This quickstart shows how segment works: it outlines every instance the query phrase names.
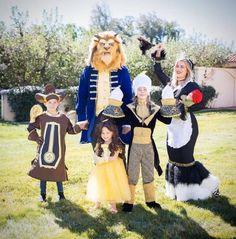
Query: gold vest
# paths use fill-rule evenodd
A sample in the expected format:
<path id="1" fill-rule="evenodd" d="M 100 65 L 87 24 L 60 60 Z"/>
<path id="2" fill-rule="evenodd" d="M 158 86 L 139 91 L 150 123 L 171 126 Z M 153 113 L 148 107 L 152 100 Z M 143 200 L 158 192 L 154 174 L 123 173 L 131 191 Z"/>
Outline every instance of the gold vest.
<path id="1" fill-rule="evenodd" d="M 97 94 L 96 109 L 96 115 L 98 115 L 101 111 L 105 109 L 109 102 L 110 90 L 110 73 L 107 71 L 101 71 L 103 72 L 98 72 L 97 90 Z"/>
<path id="2" fill-rule="evenodd" d="M 133 142 L 131 143 L 140 144 L 150 144 L 151 142 L 151 129 L 149 128 L 139 127 L 135 127 L 134 129 Z"/>

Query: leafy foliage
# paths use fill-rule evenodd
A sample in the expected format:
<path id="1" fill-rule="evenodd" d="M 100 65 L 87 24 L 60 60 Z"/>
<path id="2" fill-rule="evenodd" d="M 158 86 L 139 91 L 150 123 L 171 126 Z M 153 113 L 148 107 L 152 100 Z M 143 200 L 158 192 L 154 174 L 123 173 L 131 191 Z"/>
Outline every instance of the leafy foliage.
<path id="1" fill-rule="evenodd" d="M 93 35 L 102 30 L 114 30 L 120 34 L 124 42 L 124 46 L 127 57 L 127 63 L 132 79 L 140 73 L 144 71 L 152 79 L 152 83 L 155 87 L 160 84 L 154 72 L 153 67 L 153 63 L 150 56 L 153 49 L 149 50 L 145 56 L 141 55 L 139 48 L 138 36 L 142 35 L 152 41 L 166 41 L 165 46 L 167 54 L 166 60 L 162 61 L 162 68 L 167 75 L 172 76 L 174 62 L 181 55 L 185 55 L 193 61 L 196 66 L 212 67 L 216 66 L 218 67 L 223 65 L 228 55 L 232 52 L 231 49 L 216 41 L 209 42 L 200 35 L 196 35 L 189 38 L 184 38 L 183 31 L 177 23 L 173 22 L 167 22 L 159 18 L 156 13 L 149 13 L 136 18 L 129 16 L 122 18 L 112 18 L 108 5 L 100 4 L 95 6 L 91 20 L 91 28 L 87 30 L 74 24 L 62 24 L 57 9 L 49 13 L 44 11 L 42 23 L 38 24 L 27 25 L 29 19 L 29 12 L 23 13 L 16 7 L 12 7 L 12 28 L 7 29 L 4 23 L 0 21 L 0 89 L 7 89 L 15 87 L 38 86 L 42 86 L 48 83 L 52 83 L 58 88 L 62 88 L 66 89 L 78 85 L 79 77 L 86 64 L 85 61 L 88 56 L 88 50 L 91 39 Z M 22 111 L 20 107 L 13 106 L 12 109 L 16 112 L 18 121 L 25 121 L 31 104 L 29 99 L 29 104 L 28 108 Z M 207 107 L 209 102 L 213 100 L 216 95 L 211 88 L 203 85 L 203 90 L 205 97 L 205 106 Z M 68 110 L 73 109 L 75 104 L 75 92 L 73 92 L 69 101 Z M 158 98 L 160 93 L 154 93 L 154 99 Z M 18 100 L 22 96 L 17 96 Z M 15 104 L 13 99 L 11 104 Z M 26 102 L 22 105 L 28 105 Z M 25 115 L 21 115 L 25 111 Z"/>
<path id="2" fill-rule="evenodd" d="M 202 104 L 203 102 L 203 107 L 205 108 L 209 107 L 211 102 L 216 98 L 217 98 L 218 94 L 217 94 L 215 89 L 213 89 L 215 88 L 209 85 L 202 85 L 201 88 L 201 90 L 203 94 L 203 99 Z"/>
<path id="3" fill-rule="evenodd" d="M 32 106 L 37 103 L 34 96 L 36 96 L 34 95 L 40 91 L 38 90 L 34 90 L 32 91 L 28 89 L 26 89 L 20 92 L 17 90 L 11 90 L 8 95 L 8 101 L 10 105 L 12 110 L 15 114 L 15 120 L 18 122 L 24 122 L 29 121 L 29 113 Z"/>
<path id="4" fill-rule="evenodd" d="M 67 102 L 68 102 L 65 106 L 65 112 L 67 112 L 71 110 L 74 110 L 75 108 L 76 102 L 77 92 L 77 88 L 75 87 L 71 88 L 69 88 L 65 91 L 66 97 Z"/>
<path id="5" fill-rule="evenodd" d="M 19 22 L 21 19 L 12 19 L 16 21 L 15 27 L 13 32 L 4 35 L 0 41 L 0 60 L 1 64 L 0 71 L 0 84 L 1 88 L 9 88 L 28 85 L 43 85 L 49 82 L 53 83 L 58 88 L 66 87 L 77 84 L 77 78 L 80 70 L 79 65 L 80 57 L 84 55 L 81 53 L 81 49 L 75 40 L 82 30 L 77 28 L 73 25 L 63 25 L 59 23 L 57 17 L 55 20 L 52 16 L 45 13 L 44 16 L 44 21 L 42 25 L 31 25 L 28 29 L 24 29 Z"/>
<path id="6" fill-rule="evenodd" d="M 94 14 L 91 28 L 87 30 L 72 24 L 65 24 L 60 23 L 60 19 L 57 9 L 49 13 L 45 11 L 43 15 L 43 20 L 41 24 L 27 26 L 29 14 L 21 12 L 15 7 L 12 13 L 13 28 L 7 29 L 2 21 L 0 25 L 0 88 L 8 89 L 9 88 L 29 85 L 38 86 L 44 85 L 49 82 L 53 83 L 57 88 L 66 88 L 70 86 L 76 86 L 78 83 L 78 78 L 82 71 L 85 65 L 85 60 L 88 56 L 88 49 L 92 36 L 99 31 L 103 30 L 103 24 L 106 30 L 113 30 L 119 33 L 123 39 L 128 61 L 127 65 L 133 78 L 142 71 L 146 71 L 153 81 L 153 85 L 158 85 L 159 83 L 153 72 L 153 65 L 150 56 L 142 56 L 138 46 L 137 36 L 143 35 L 148 39 L 154 41 L 166 41 L 165 45 L 167 54 L 166 60 L 162 62 L 163 68 L 168 75 L 172 75 L 173 66 L 176 59 L 179 55 L 183 54 L 192 59 L 196 66 L 222 66 L 231 50 L 223 45 L 219 42 L 207 42 L 200 34 L 190 38 L 184 38 L 180 27 L 174 22 L 166 22 L 157 17 L 155 13 L 140 16 L 138 19 L 128 16 L 119 19 L 111 17 L 108 6 L 98 4 L 93 11 L 97 12 L 101 11 L 104 15 Z M 104 16 L 105 19 L 96 19 Z"/>

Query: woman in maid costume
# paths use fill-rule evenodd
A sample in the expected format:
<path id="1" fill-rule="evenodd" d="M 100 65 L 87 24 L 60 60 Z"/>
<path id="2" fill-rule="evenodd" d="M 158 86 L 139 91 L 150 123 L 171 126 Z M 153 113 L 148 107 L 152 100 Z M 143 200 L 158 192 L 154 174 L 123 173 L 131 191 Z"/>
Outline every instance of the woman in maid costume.
<path id="1" fill-rule="evenodd" d="M 159 61 L 165 57 L 165 52 L 161 44 L 157 44 L 152 54 L 152 57 L 155 61 L 154 69 L 156 74 L 164 86 L 163 93 L 168 94 L 170 87 L 173 91 L 173 97 L 176 99 L 177 105 L 181 112 L 180 116 L 172 118 L 171 124 L 167 126 L 167 150 L 169 158 L 169 162 L 167 164 L 165 180 L 166 178 L 166 195 L 171 198 L 180 201 L 206 199 L 219 194 L 219 182 L 218 178 L 214 176 L 204 167 L 202 163 L 195 161 L 193 153 L 198 134 L 198 124 L 193 112 L 198 110 L 201 108 L 202 94 L 197 83 L 193 82 L 193 65 L 192 61 L 186 58 L 178 59 L 174 65 L 172 80 L 163 72 Z M 164 99 L 168 101 L 170 99 Z"/>
<path id="2" fill-rule="evenodd" d="M 174 67 L 172 79 L 168 78 L 161 69 L 160 61 L 155 63 L 155 72 L 160 79 L 161 82 L 168 87 L 172 87 L 174 96 L 181 111 L 181 116 L 173 118 L 171 123 L 167 129 L 167 148 L 169 159 L 166 170 L 166 193 L 168 197 L 181 201 L 204 199 L 217 195 L 219 192 L 219 182 L 218 178 L 214 176 L 199 162 L 194 160 L 194 149 L 198 134 L 198 124 L 193 112 L 198 110 L 202 107 L 201 103 L 203 95 L 197 83 L 193 81 L 193 65 L 192 61 L 186 58 L 182 58 L 177 60 Z M 160 51 L 156 51 L 158 61 L 158 55 Z"/>

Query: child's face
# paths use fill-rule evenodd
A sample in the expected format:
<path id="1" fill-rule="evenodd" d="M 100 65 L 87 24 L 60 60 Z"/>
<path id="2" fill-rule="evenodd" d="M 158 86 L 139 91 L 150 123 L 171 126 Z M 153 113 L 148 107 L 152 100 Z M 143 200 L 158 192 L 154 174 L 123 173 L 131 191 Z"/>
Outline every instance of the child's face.
<path id="1" fill-rule="evenodd" d="M 101 134 L 101 138 L 106 142 L 110 142 L 112 138 L 113 132 L 112 134 L 112 130 L 111 132 L 107 127 L 103 127 L 102 130 Z"/>
<path id="2" fill-rule="evenodd" d="M 59 106 L 59 101 L 55 99 L 51 99 L 47 101 L 44 105 L 46 106 L 47 110 L 48 111 L 52 111 L 50 112 L 56 111 L 58 106 Z"/>
<path id="3" fill-rule="evenodd" d="M 146 87 L 138 87 L 137 92 L 137 97 L 140 99 L 146 100 L 148 96 L 148 92 Z"/>

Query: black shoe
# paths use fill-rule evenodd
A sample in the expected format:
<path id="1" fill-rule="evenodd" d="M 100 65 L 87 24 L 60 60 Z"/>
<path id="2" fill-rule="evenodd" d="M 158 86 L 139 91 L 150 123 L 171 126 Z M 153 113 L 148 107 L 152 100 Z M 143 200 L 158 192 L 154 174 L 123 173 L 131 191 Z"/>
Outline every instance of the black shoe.
<path id="1" fill-rule="evenodd" d="M 47 201 L 46 198 L 46 193 L 41 193 L 39 199 L 40 202 L 46 202 Z"/>
<path id="2" fill-rule="evenodd" d="M 59 192 L 58 194 L 59 198 L 59 201 L 64 200 L 66 199 L 63 192 Z"/>
<path id="3" fill-rule="evenodd" d="M 133 206 L 133 204 L 125 203 L 122 205 L 122 211 L 125 212 L 132 212 Z"/>
<path id="4" fill-rule="evenodd" d="M 161 209 L 161 208 L 160 204 L 155 202 L 156 201 L 151 201 L 153 202 L 146 202 L 146 205 L 150 208 L 152 208 Z"/>
<path id="5" fill-rule="evenodd" d="M 212 196 L 215 197 L 219 197 L 220 195 L 219 189 L 218 189 L 214 192 L 213 192 Z"/>

